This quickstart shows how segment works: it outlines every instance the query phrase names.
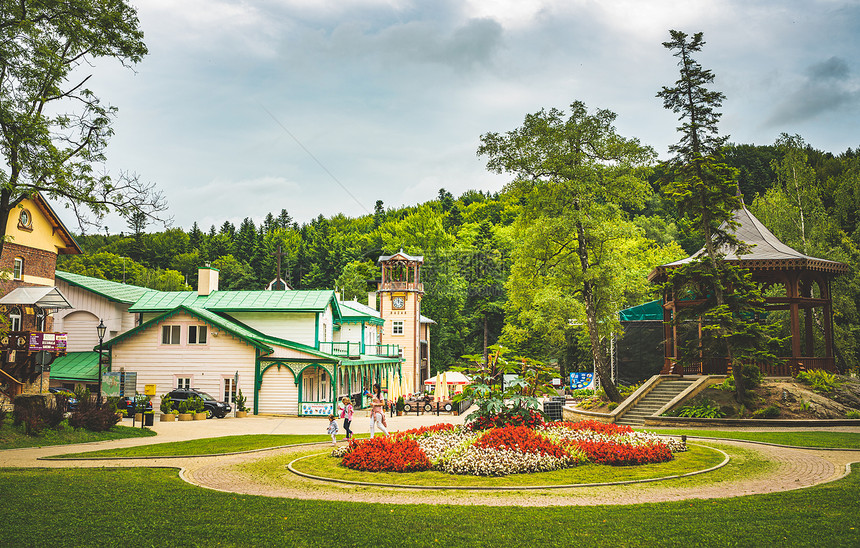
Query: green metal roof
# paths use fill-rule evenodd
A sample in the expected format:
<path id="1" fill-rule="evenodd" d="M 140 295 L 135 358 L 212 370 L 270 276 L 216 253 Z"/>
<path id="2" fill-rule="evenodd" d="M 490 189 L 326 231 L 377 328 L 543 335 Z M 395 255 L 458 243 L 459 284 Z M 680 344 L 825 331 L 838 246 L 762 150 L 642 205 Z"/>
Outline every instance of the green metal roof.
<path id="1" fill-rule="evenodd" d="M 57 357 L 51 365 L 50 378 L 58 380 L 79 381 L 86 381 L 97 382 L 98 378 L 98 352 L 71 352 L 63 356 Z"/>
<path id="2" fill-rule="evenodd" d="M 636 306 L 619 311 L 620 321 L 624 322 L 641 321 L 663 321 L 664 317 L 663 315 L 662 300 L 658 299 Z"/>
<path id="3" fill-rule="evenodd" d="M 272 354 L 274 350 L 273 346 L 281 346 L 310 354 L 316 357 L 334 362 L 341 361 L 338 357 L 322 352 L 312 347 L 298 343 L 266 335 L 230 317 L 202 308 L 181 305 L 160 315 L 114 338 L 104 342 L 104 347 L 110 347 L 148 328 L 152 325 L 169 318 L 178 313 L 184 312 L 221 329 L 268 354 Z"/>
<path id="4" fill-rule="evenodd" d="M 130 308 L 130 312 L 165 312 L 179 306 L 191 306 L 219 312 L 260 311 L 275 312 L 279 311 L 302 312 L 322 312 L 331 302 L 336 317 L 340 317 L 340 309 L 332 290 L 308 290 L 272 291 L 262 290 L 260 291 L 216 291 L 207 296 L 198 296 L 196 292 L 155 292 L 145 295 Z"/>
<path id="5" fill-rule="evenodd" d="M 129 304 L 133 304 L 146 294 L 151 293 L 158 293 L 157 291 L 137 286 L 131 285 L 60 271 L 55 272 L 55 277 L 71 285 L 80 287 L 89 291 L 97 294 L 111 301 Z"/>
<path id="6" fill-rule="evenodd" d="M 345 366 L 382 364 L 392 364 L 401 363 L 406 361 L 400 358 L 390 358 L 378 356 L 366 355 L 362 354 L 358 359 L 342 359 L 341 364 Z"/>

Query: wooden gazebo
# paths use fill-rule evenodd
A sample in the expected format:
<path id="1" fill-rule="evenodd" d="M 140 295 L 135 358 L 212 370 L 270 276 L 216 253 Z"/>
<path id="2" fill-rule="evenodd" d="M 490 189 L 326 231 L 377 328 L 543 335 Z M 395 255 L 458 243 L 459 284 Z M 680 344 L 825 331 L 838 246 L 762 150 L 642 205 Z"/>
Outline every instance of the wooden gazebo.
<path id="1" fill-rule="evenodd" d="M 849 271 L 849 267 L 843 263 L 807 256 L 789 247 L 776 238 L 755 216 L 743 206 L 735 214 L 734 220 L 739 224 L 733 231 L 739 239 L 752 247 L 751 253 L 739 256 L 732 250 L 724 250 L 726 259 L 749 270 L 756 282 L 769 286 L 783 286 L 784 295 L 767 297 L 765 307 L 768 311 L 789 310 L 791 341 L 791 356 L 780 357 L 780 363 L 773 365 L 759 364 L 766 376 L 789 376 L 800 368 L 838 371 L 834 362 L 831 282 L 834 277 Z M 679 338 L 678 327 L 671 322 L 677 310 L 697 301 L 677 300 L 672 288 L 664 289 L 663 304 L 665 360 L 661 374 L 726 374 L 730 369 L 727 357 L 702 356 L 702 361 L 681 368 L 677 362 Z M 705 251 L 701 250 L 691 257 L 655 268 L 648 277 L 654 283 L 664 283 L 672 269 L 689 262 Z M 816 350 L 813 328 L 814 319 L 813 311 L 817 308 L 822 309 L 821 326 L 823 333 L 823 344 Z"/>

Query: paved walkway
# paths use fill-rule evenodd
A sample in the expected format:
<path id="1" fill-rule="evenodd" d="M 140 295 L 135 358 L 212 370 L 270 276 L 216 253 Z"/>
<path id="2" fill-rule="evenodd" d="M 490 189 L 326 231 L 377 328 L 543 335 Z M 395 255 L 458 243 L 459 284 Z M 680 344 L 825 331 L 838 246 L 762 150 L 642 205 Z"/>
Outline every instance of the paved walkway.
<path id="1" fill-rule="evenodd" d="M 847 464 L 860 461 L 860 451 L 840 451 L 786 448 L 735 441 L 720 441 L 719 444 L 751 450 L 775 464 L 775 468 L 762 476 L 735 479 L 721 475 L 719 481 L 710 482 L 699 479 L 672 480 L 631 485 L 522 492 L 435 492 L 332 484 L 298 477 L 286 471 L 276 483 L 257 477 L 239 466 L 259 460 L 276 458 L 285 465 L 291 458 L 291 454 L 308 451 L 308 447 L 277 449 L 245 454 L 210 457 L 83 461 L 45 461 L 38 458 L 80 451 L 127 447 L 197 438 L 247 434 L 299 434 L 324 433 L 326 419 L 286 417 L 251 417 L 243 419 L 213 419 L 203 422 L 173 423 L 155 423 L 156 437 L 64 446 L 8 450 L 0 452 L 0 467 L 176 467 L 185 481 L 205 488 L 243 494 L 308 499 L 390 503 L 509 505 L 531 506 L 566 505 L 625 504 L 695 499 L 722 498 L 785 491 L 837 480 L 847 474 Z M 397 431 L 440 422 L 462 423 L 462 417 L 432 416 L 389 418 L 389 425 Z M 354 421 L 357 433 L 369 432 L 368 418 L 358 415 Z M 321 443 L 320 453 L 330 448 Z"/>

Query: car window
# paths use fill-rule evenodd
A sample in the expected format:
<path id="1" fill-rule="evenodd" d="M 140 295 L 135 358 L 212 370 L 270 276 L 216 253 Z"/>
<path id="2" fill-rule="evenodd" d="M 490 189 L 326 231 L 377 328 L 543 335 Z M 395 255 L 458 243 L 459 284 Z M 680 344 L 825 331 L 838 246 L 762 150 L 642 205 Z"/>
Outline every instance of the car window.
<path id="1" fill-rule="evenodd" d="M 217 401 L 212 396 L 206 393 L 201 392 L 197 394 L 205 401 Z"/>

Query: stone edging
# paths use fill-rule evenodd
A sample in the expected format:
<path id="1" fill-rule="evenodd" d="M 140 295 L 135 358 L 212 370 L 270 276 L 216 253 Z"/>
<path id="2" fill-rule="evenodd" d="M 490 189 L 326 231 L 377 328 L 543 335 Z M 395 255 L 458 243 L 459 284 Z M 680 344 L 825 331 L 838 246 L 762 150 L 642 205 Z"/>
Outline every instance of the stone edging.
<path id="1" fill-rule="evenodd" d="M 524 491 L 592 487 L 613 486 L 655 482 L 698 475 L 714 471 L 727 465 L 731 459 L 727 453 L 716 447 L 706 446 L 723 454 L 725 458 L 720 464 L 707 469 L 682 474 L 637 480 L 631 480 L 612 482 L 553 485 L 521 486 L 450 486 L 428 485 L 405 485 L 343 480 L 312 475 L 300 472 L 293 468 L 293 464 L 303 459 L 324 454 L 320 453 L 299 457 L 288 463 L 287 470 L 299 476 L 314 480 L 349 485 L 424 490 L 455 490 L 478 491 Z"/>
<path id="2" fill-rule="evenodd" d="M 821 447 L 788 445 L 769 442 L 742 439 L 738 438 L 723 438 L 686 435 L 686 439 L 695 439 L 713 441 L 730 441 L 739 442 L 762 445 L 792 449 L 809 450 L 838 451 L 851 451 L 860 452 L 860 448 Z M 680 438 L 682 435 L 674 434 L 661 434 L 662 436 Z"/>
<path id="3" fill-rule="evenodd" d="M 686 427 L 709 426 L 722 427 L 737 426 L 760 427 L 815 427 L 860 426 L 860 419 L 823 419 L 819 420 L 811 419 L 718 419 L 706 418 L 653 416 L 646 417 L 643 427 L 653 426 L 672 427 Z"/>

